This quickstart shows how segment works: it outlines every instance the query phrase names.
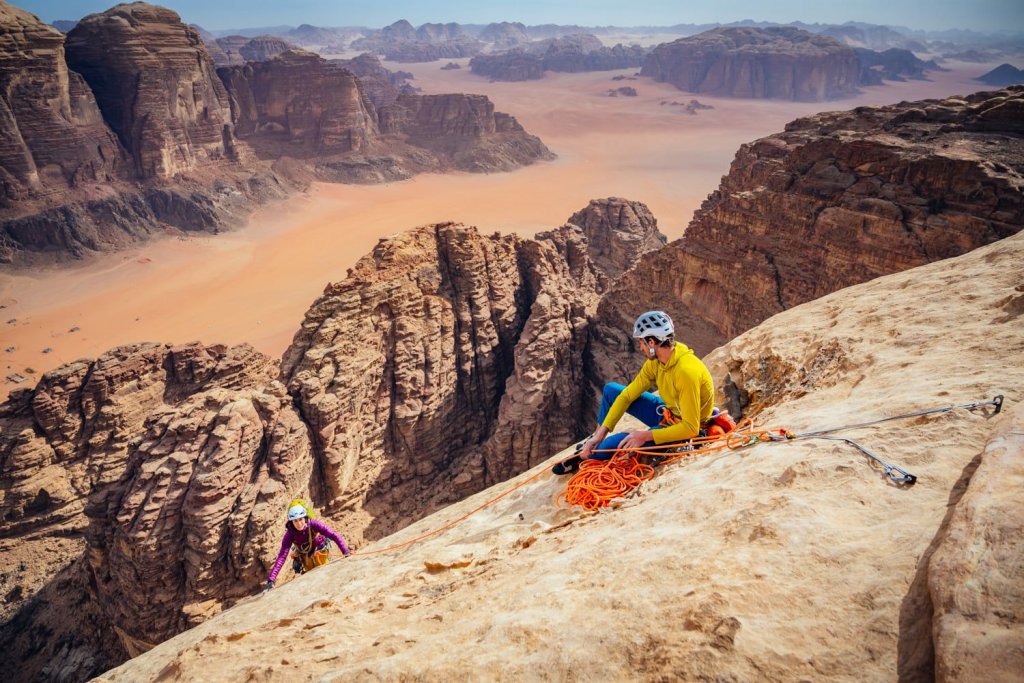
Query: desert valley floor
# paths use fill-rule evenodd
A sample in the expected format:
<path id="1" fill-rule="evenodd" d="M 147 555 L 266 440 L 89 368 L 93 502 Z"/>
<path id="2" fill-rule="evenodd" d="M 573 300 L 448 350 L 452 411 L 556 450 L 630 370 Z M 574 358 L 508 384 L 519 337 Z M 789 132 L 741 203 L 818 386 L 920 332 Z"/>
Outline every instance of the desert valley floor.
<path id="1" fill-rule="evenodd" d="M 670 103 L 686 103 L 695 96 L 647 78 L 612 82 L 613 75 L 631 76 L 636 70 L 547 75 L 542 81 L 492 83 L 463 69 L 440 70 L 441 62 L 414 65 L 385 63 L 390 68 L 414 72 L 416 85 L 426 93 L 469 92 L 489 95 L 497 110 L 512 113 L 529 132 L 539 136 L 559 158 L 510 173 L 423 175 L 407 181 L 374 186 L 317 184 L 308 192 L 258 209 L 247 228 L 227 234 L 152 241 L 140 247 L 50 271 L 0 274 L 0 343 L 4 377 L 21 372 L 26 383 L 0 382 L 0 398 L 19 386 L 30 386 L 39 374 L 81 357 L 94 357 L 116 345 L 138 341 L 226 343 L 248 342 L 274 357 L 285 349 L 309 305 L 329 281 L 336 281 L 381 238 L 417 225 L 450 220 L 478 226 L 482 232 L 515 232 L 525 236 L 558 226 L 593 198 L 618 196 L 647 203 L 669 240 L 678 238 L 705 197 L 716 188 L 740 144 L 780 130 L 792 119 L 819 111 L 963 94 L 987 89 L 972 78 L 988 70 L 986 65 L 947 63 L 948 71 L 931 73 L 931 79 L 866 87 L 859 97 L 821 104 L 696 97 L 713 108 L 691 116 Z M 637 97 L 608 97 L 608 91 L 625 83 L 638 89 Z"/>

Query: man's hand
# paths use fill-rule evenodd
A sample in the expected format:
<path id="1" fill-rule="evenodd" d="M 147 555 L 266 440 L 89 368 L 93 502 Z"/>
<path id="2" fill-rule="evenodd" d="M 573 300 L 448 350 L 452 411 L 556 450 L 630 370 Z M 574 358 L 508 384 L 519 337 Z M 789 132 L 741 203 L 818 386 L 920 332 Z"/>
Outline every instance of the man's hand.
<path id="1" fill-rule="evenodd" d="M 633 449 L 643 447 L 647 442 L 652 441 L 652 435 L 650 430 L 631 430 L 620 444 L 619 449 Z"/>
<path id="2" fill-rule="evenodd" d="M 593 452 L 601 442 L 603 440 L 596 437 L 591 437 L 584 445 L 579 454 L 580 459 L 587 459 L 591 456 Z"/>

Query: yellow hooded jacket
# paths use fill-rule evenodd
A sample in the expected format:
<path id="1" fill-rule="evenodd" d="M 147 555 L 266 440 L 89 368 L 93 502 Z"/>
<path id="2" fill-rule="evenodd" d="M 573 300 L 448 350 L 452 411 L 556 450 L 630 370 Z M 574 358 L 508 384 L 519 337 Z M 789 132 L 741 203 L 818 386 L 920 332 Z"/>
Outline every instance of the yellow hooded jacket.
<path id="1" fill-rule="evenodd" d="M 661 398 L 679 421 L 674 425 L 651 431 L 656 445 L 685 440 L 697 435 L 701 424 L 709 420 L 714 406 L 714 392 L 713 383 L 708 369 L 689 347 L 680 342 L 676 342 L 671 356 L 665 365 L 656 359 L 647 360 L 636 376 L 617 398 L 610 408 L 602 424 L 611 432 L 631 404 L 653 385 L 656 385 Z"/>

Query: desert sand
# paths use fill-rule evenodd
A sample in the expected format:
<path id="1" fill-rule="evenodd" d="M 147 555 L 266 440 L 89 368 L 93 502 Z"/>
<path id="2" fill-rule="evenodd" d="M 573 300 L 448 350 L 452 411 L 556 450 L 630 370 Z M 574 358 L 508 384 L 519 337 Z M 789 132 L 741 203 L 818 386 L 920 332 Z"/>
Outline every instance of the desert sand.
<path id="1" fill-rule="evenodd" d="M 338 280 L 380 238 L 417 225 L 448 220 L 476 225 L 483 231 L 513 232 L 526 236 L 555 227 L 593 198 L 618 196 L 647 203 L 668 238 L 677 239 L 704 198 L 716 188 L 740 144 L 782 129 L 789 120 L 818 111 L 968 93 L 985 88 L 970 79 L 992 67 L 974 64 L 950 64 L 952 71 L 932 74 L 932 79 L 865 88 L 859 97 L 827 103 L 801 104 L 695 96 L 713 107 L 693 117 L 669 102 L 687 102 L 696 97 L 647 79 L 612 81 L 614 75 L 631 76 L 635 70 L 578 74 L 548 74 L 544 80 L 521 83 L 492 83 L 469 72 L 467 59 L 462 70 L 441 71 L 444 60 L 428 64 L 386 64 L 390 68 L 411 71 L 423 93 L 471 92 L 489 95 L 498 111 L 509 112 L 558 154 L 558 159 L 509 173 L 430 175 L 378 186 L 314 185 L 309 192 L 256 210 L 248 227 L 228 235 L 159 239 L 143 246 L 59 269 L 0 274 L 0 379 L 18 372 L 27 379 L 21 384 L 0 380 L 0 398 L 19 386 L 32 386 L 40 374 L 71 360 L 94 357 L 113 346 L 136 341 L 249 343 L 274 357 L 284 351 L 308 306 L 328 282 Z M 607 97 L 608 90 L 624 85 L 636 87 L 638 97 Z"/>

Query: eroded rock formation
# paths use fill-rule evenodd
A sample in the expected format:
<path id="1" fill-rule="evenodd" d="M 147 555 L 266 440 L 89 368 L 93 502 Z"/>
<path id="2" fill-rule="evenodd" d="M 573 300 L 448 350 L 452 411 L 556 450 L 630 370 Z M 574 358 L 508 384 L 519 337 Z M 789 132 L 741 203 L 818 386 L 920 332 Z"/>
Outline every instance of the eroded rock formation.
<path id="1" fill-rule="evenodd" d="M 683 91 L 736 97 L 781 99 L 799 101 L 819 101 L 853 95 L 860 80 L 859 62 L 855 51 L 832 38 L 817 35 L 792 27 L 765 28 L 720 28 L 657 46 L 644 60 L 641 75 L 672 84 Z"/>
<path id="2" fill-rule="evenodd" d="M 136 1 L 84 18 L 67 36 L 0 0 L 0 78 L 8 94 L 0 99 L 0 262 L 27 265 L 120 248 L 151 235 L 190 231 L 214 232 L 241 225 L 256 204 L 281 197 L 315 179 L 348 182 L 376 182 L 405 178 L 423 171 L 499 171 L 553 157 L 543 144 L 483 98 L 455 94 L 417 100 L 407 82 L 410 74 L 388 72 L 369 56 L 338 65 L 301 51 L 278 52 L 286 45 L 272 36 L 225 43 L 244 60 L 263 60 L 216 71 L 196 28 L 185 26 L 172 11 Z M 389 108 L 389 136 L 378 134 L 378 109 Z M 445 142 L 437 137 L 458 129 L 457 139 Z M 366 89 L 346 65 L 366 77 Z"/>
<path id="3" fill-rule="evenodd" d="M 384 55 L 387 60 L 401 62 L 422 62 L 445 58 L 469 57 L 478 53 L 484 45 L 471 36 L 457 23 L 438 24 L 434 23 L 426 23 L 415 29 L 407 20 L 400 20 L 384 28 L 352 42 L 352 49 L 365 50 Z"/>
<path id="4" fill-rule="evenodd" d="M 265 61 L 296 47 L 279 37 L 271 35 L 263 35 L 253 38 L 238 35 L 215 38 L 211 41 L 208 37 L 203 37 L 205 47 L 213 60 L 216 67 L 242 65 L 250 61 Z"/>
<path id="5" fill-rule="evenodd" d="M 103 13 L 91 15 L 81 20 L 67 36 L 66 47 L 68 65 L 88 82 L 107 121 L 131 155 L 140 178 L 166 178 L 192 170 L 209 162 L 233 157 L 231 117 L 226 93 L 199 35 L 172 11 L 143 3 L 119 5 Z"/>
<path id="6" fill-rule="evenodd" d="M 376 538 L 406 524 L 424 511 L 463 497 L 540 459 L 550 443 L 570 441 L 577 428 L 581 392 L 565 388 L 582 375 L 582 359 L 577 350 L 585 340 L 588 312 L 596 302 L 593 270 L 585 263 L 585 248 L 571 235 L 564 236 L 563 254 L 576 242 L 575 255 L 584 257 L 573 270 L 553 243 L 508 237 L 482 238 L 473 230 L 453 224 L 420 228 L 379 244 L 372 254 L 362 259 L 345 281 L 329 287 L 308 313 L 282 363 L 282 375 L 312 430 L 329 508 L 351 511 L 350 529 L 356 538 Z"/>
<path id="7" fill-rule="evenodd" d="M 148 641 L 158 628 L 184 619 L 200 607 L 184 608 L 214 586 L 222 593 L 255 568 L 229 567 L 225 538 L 248 544 L 245 524 L 224 521 L 223 506 L 243 495 L 248 506 L 235 508 L 237 514 L 250 516 L 258 501 L 251 480 L 268 472 L 296 491 L 309 481 L 295 481 L 286 465 L 240 468 L 230 459 L 247 453 L 229 446 L 239 440 L 251 445 L 253 428 L 217 415 L 217 400 L 224 404 L 219 415 L 230 416 L 242 410 L 223 397 L 252 395 L 252 387 L 271 384 L 277 366 L 250 347 L 140 344 L 115 349 L 95 360 L 71 363 L 45 375 L 34 390 L 16 391 L 0 409 L 0 545 L 7 557 L 21 562 L 22 570 L 2 575 L 6 594 L 0 638 L 6 653 L 19 653 L 18 680 L 33 680 L 43 673 L 55 679 L 81 680 L 140 650 L 133 637 Z M 123 512 L 123 533 L 137 532 L 131 542 L 158 554 L 111 558 L 111 547 L 103 544 L 120 529 L 115 517 Z M 181 543 L 185 533 L 198 533 L 215 541 L 212 548 L 197 541 L 190 549 L 194 571 L 162 554 L 166 544 Z M 182 478 L 195 469 L 198 482 L 192 488 L 193 522 L 182 523 Z M 133 467 L 145 473 L 132 492 L 149 485 L 144 505 L 134 498 L 123 502 L 124 488 L 136 480 Z M 184 448 L 171 438 L 187 433 L 199 462 L 183 459 Z M 168 613 L 145 612 L 151 602 L 177 605 Z M 278 490 L 261 480 L 256 488 L 264 497 Z M 231 475 L 250 486 L 228 487 Z M 133 618 L 121 621 L 115 615 L 134 609 Z M 255 529 L 270 519 L 246 522 Z M 227 468 L 222 474 L 214 471 L 217 462 Z M 302 451 L 288 444 L 299 460 Z M 73 610 L 81 619 L 66 619 Z M 264 416 L 275 414 L 264 405 Z M 211 525 L 223 523 L 214 534 Z"/>
<path id="8" fill-rule="evenodd" d="M 590 403 L 583 367 L 589 320 L 607 276 L 590 260 L 583 228 L 570 224 L 531 239 L 481 235 L 471 227 L 447 224 L 420 228 L 383 242 L 312 306 L 280 368 L 248 347 L 140 345 L 116 349 L 94 362 L 74 362 L 46 375 L 35 389 L 15 392 L 0 412 L 0 540 L 17 557 L 32 558 L 48 547 L 54 571 L 3 588 L 17 598 L 4 615 L 0 646 L 24 659 L 14 677 L 24 681 L 44 673 L 76 679 L 95 673 L 203 621 L 255 590 L 276 554 L 282 506 L 293 496 L 311 497 L 356 546 L 407 525 L 432 510 L 512 476 L 549 455 L 552 445 L 571 442 Z M 650 215 L 643 205 L 614 199 L 623 206 L 616 213 L 600 202 L 577 215 L 607 213 L 606 219 L 579 220 L 596 239 L 602 230 L 643 230 L 625 217 Z M 83 623 L 62 622 L 56 614 L 78 601 Z M 53 536 L 67 538 L 54 556 Z"/>
<path id="9" fill-rule="evenodd" d="M 479 55 L 469 61 L 473 73 L 504 81 L 517 81 L 543 78 L 543 71 L 568 72 L 600 71 L 639 67 L 643 62 L 648 50 L 637 46 L 625 46 L 618 44 L 611 48 L 605 47 L 597 37 L 590 34 L 574 34 L 563 37 L 547 39 L 526 44 L 504 53 Z"/>
<path id="10" fill-rule="evenodd" d="M 1018 232 L 1024 224 L 1022 111 L 1024 107 L 1024 87 L 939 101 L 927 101 L 820 114 L 790 122 L 785 131 L 742 146 L 721 185 L 702 205 L 682 238 L 647 258 L 621 278 L 602 301 L 594 330 L 600 378 L 628 375 L 631 359 L 629 331 L 638 309 L 663 308 L 687 323 L 684 340 L 703 354 L 779 311 L 878 276 L 961 254 Z"/>
<path id="11" fill-rule="evenodd" d="M 128 161 L 113 134 L 104 122 L 92 93 L 80 75 L 68 69 L 64 55 L 64 36 L 56 29 L 40 22 L 35 16 L 0 1 L 0 126 L 0 206 L 9 206 L 13 202 L 87 183 L 110 181 L 123 174 Z"/>
<path id="12" fill-rule="evenodd" d="M 300 50 L 283 52 L 275 59 L 222 69 L 218 72 L 229 90 L 232 112 L 238 136 L 263 150 L 263 146 L 279 147 L 283 143 L 284 149 L 270 150 L 266 153 L 327 155 L 362 150 L 378 132 L 376 112 L 363 92 L 355 75 L 315 54 Z"/>
<path id="13" fill-rule="evenodd" d="M 666 244 L 667 238 L 657 229 L 657 220 L 643 203 L 613 197 L 608 199 L 592 200 L 586 208 L 572 215 L 567 222 L 581 228 L 586 238 L 590 257 L 599 268 L 613 280 L 633 266 L 643 254 L 658 250 Z"/>

